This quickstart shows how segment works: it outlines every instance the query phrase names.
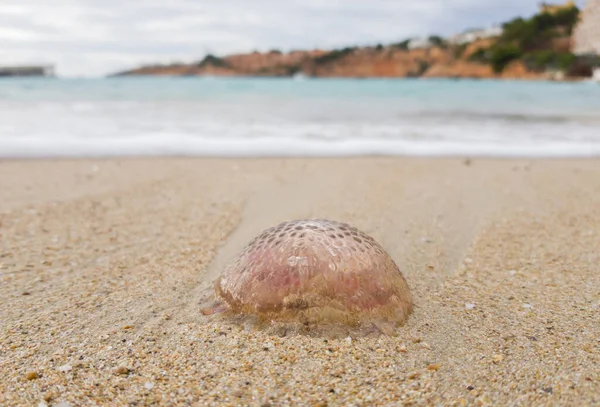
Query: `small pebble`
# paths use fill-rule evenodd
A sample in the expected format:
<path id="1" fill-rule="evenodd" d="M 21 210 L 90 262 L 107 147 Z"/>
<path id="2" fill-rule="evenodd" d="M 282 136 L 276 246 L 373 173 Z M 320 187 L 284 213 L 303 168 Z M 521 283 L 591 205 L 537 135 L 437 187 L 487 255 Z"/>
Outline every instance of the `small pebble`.
<path id="1" fill-rule="evenodd" d="M 470 310 L 474 309 L 475 308 L 475 304 L 471 303 L 465 303 L 465 309 Z"/>
<path id="2" fill-rule="evenodd" d="M 63 372 L 64 373 L 68 372 L 72 370 L 72 366 L 67 364 L 68 365 L 64 365 L 60 367 L 59 366 L 59 371 Z"/>
<path id="3" fill-rule="evenodd" d="M 431 364 L 428 366 L 428 370 L 436 371 L 440 369 L 441 368 L 441 364 Z"/>
<path id="4" fill-rule="evenodd" d="M 526 309 L 531 309 L 532 307 L 532 305 L 527 303 L 525 304 L 523 304 L 522 307 Z"/>
<path id="5" fill-rule="evenodd" d="M 154 384 L 151 382 L 147 382 L 144 384 L 144 388 L 148 390 L 152 390 L 154 388 Z"/>
<path id="6" fill-rule="evenodd" d="M 130 369 L 128 367 L 124 366 L 119 366 L 115 371 L 116 374 L 122 375 L 126 375 L 130 373 Z"/>
<path id="7" fill-rule="evenodd" d="M 39 378 L 39 376 L 37 372 L 31 371 L 33 372 L 29 372 L 25 375 L 25 379 L 30 381 Z"/>

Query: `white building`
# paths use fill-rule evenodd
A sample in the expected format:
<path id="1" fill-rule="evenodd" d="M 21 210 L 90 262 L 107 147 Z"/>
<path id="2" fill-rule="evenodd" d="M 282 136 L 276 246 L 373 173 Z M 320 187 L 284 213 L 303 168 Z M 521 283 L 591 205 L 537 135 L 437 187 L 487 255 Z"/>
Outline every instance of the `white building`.
<path id="1" fill-rule="evenodd" d="M 573 53 L 580 55 L 600 55 L 600 0 L 587 0 L 586 4 L 582 10 L 579 24 L 575 28 L 573 36 Z"/>
<path id="2" fill-rule="evenodd" d="M 474 42 L 472 41 L 500 36 L 503 32 L 502 27 L 493 27 L 486 29 L 479 29 L 469 30 L 464 32 L 460 34 L 455 35 L 449 39 L 450 43 L 459 45 Z"/>
<path id="3" fill-rule="evenodd" d="M 407 46 L 409 50 L 424 48 L 429 48 L 433 46 L 432 42 L 427 38 L 414 38 L 409 41 Z"/>

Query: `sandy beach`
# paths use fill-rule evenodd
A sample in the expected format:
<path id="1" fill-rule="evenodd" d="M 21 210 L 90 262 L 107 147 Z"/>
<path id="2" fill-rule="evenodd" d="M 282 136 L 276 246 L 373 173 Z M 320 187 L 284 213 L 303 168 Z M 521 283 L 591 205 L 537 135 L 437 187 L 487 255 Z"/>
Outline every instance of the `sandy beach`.
<path id="1" fill-rule="evenodd" d="M 156 405 L 234 406 L 316 406 L 481 405 L 540 406 L 600 405 L 600 160 L 523 160 L 382 158 L 321 159 L 112 159 L 100 160 L 0 160 L 0 406 L 133 406 Z M 374 237 L 395 260 L 412 289 L 416 310 L 395 336 L 334 338 L 275 334 L 207 316 L 200 312 L 207 291 L 224 266 L 253 236 L 281 221 L 317 217 L 348 222 Z"/>

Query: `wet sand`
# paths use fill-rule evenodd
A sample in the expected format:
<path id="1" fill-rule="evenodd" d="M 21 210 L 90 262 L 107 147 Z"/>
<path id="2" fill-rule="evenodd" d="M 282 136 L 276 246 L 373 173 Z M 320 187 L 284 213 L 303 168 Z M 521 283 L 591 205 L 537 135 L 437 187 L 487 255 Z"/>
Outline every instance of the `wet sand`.
<path id="1" fill-rule="evenodd" d="M 354 159 L 315 160 L 136 159 L 0 161 L 0 405 L 198 405 L 299 406 L 444 405 L 595 405 L 600 403 L 600 224 L 600 160 Z M 379 241 L 401 268 L 413 292 L 416 310 L 395 336 L 331 338 L 268 333 L 200 314 L 207 290 L 222 268 L 253 236 L 281 221 L 309 217 L 329 218 L 351 223 Z"/>

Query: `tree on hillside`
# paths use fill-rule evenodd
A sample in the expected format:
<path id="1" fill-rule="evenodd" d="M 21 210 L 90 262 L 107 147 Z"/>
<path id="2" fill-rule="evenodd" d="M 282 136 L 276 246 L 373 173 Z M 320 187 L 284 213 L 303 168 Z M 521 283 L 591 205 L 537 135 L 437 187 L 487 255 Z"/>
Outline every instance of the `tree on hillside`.
<path id="1" fill-rule="evenodd" d="M 203 60 L 199 63 L 198 64 L 199 67 L 213 66 L 214 67 L 227 67 L 229 66 L 227 62 L 223 59 L 215 56 L 211 54 L 207 54 Z"/>
<path id="2" fill-rule="evenodd" d="M 536 15 L 529 19 L 517 18 L 503 24 L 503 32 L 496 43 L 487 49 L 478 51 L 471 56 L 472 60 L 490 63 L 496 72 L 501 72 L 511 61 L 522 60 L 531 69 L 539 70 L 552 69 L 559 69 L 568 70 L 577 58 L 571 53 L 553 51 L 553 43 L 556 38 L 563 38 L 570 35 L 579 18 L 579 9 L 575 7 L 570 7 L 551 13 L 544 12 Z"/>
<path id="3" fill-rule="evenodd" d="M 358 47 L 347 47 L 342 49 L 332 51 L 319 57 L 315 58 L 314 62 L 318 65 L 329 63 L 338 60 L 347 56 L 353 53 Z"/>
<path id="4" fill-rule="evenodd" d="M 406 50 L 408 50 L 409 42 L 410 44 L 410 39 L 408 39 L 401 41 L 402 42 L 392 44 L 391 46 L 397 49 Z"/>
<path id="5" fill-rule="evenodd" d="M 429 36 L 428 40 L 432 45 L 437 47 L 444 48 L 447 46 L 447 42 L 441 36 L 435 35 L 431 35 L 433 36 Z"/>

